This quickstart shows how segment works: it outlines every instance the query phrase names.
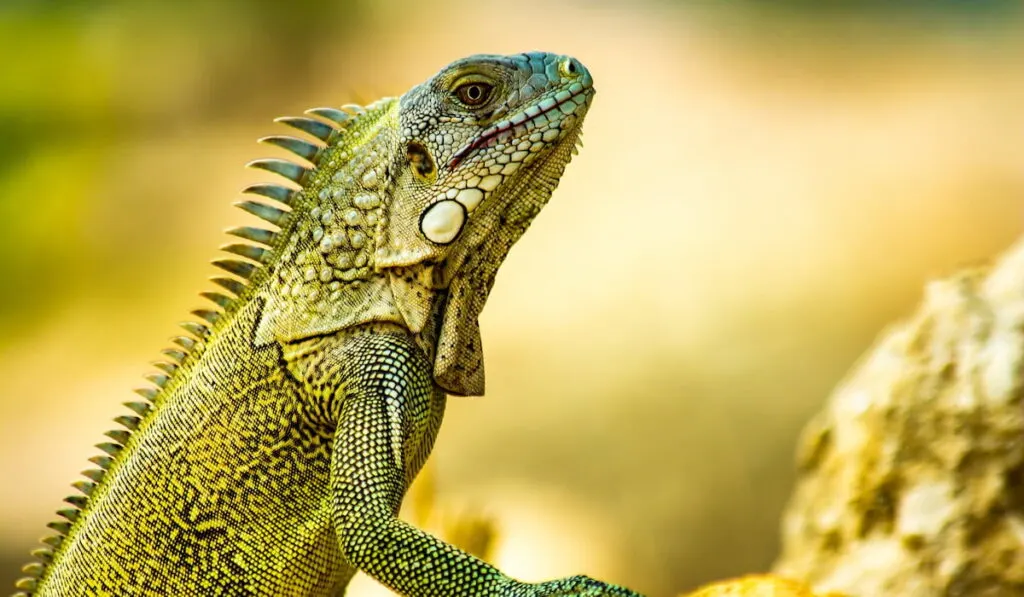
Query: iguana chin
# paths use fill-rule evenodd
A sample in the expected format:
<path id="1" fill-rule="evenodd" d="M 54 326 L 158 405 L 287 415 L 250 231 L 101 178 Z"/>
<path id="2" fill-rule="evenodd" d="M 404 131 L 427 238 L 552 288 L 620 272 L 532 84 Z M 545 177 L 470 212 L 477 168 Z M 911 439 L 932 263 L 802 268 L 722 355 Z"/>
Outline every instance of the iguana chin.
<path id="1" fill-rule="evenodd" d="M 444 413 L 446 394 L 478 395 L 484 392 L 484 368 L 478 319 L 501 261 L 551 195 L 579 140 L 580 126 L 594 95 L 590 73 L 574 58 L 538 52 L 509 56 L 478 55 L 457 61 L 401 97 L 383 99 L 368 106 L 309 110 L 313 118 L 279 118 L 317 141 L 278 136 L 261 140 L 297 153 L 310 167 L 275 159 L 258 160 L 250 165 L 285 176 L 299 186 L 257 185 L 245 190 L 281 205 L 245 200 L 239 207 L 276 225 L 278 231 L 243 226 L 228 232 L 249 242 L 222 247 L 237 257 L 213 262 L 234 276 L 212 279 L 231 294 L 203 293 L 219 308 L 194 311 L 201 322 L 190 322 L 149 379 L 155 387 L 138 390 L 144 401 L 126 403 L 134 413 L 115 419 L 120 425 L 77 487 L 54 530 L 17 586 L 22 595 L 341 595 L 358 569 L 407 597 L 637 595 L 583 576 L 542 583 L 524 583 L 395 518 L 405 491 L 428 456 Z"/>

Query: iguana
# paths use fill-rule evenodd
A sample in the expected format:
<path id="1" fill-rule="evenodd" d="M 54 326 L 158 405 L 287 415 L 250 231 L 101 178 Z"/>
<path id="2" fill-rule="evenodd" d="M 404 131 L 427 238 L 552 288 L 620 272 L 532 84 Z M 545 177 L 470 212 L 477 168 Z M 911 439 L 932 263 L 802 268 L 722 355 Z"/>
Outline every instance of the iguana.
<path id="1" fill-rule="evenodd" d="M 256 160 L 249 165 L 284 176 L 298 187 L 260 184 L 244 190 L 275 202 L 244 201 L 237 205 L 279 229 L 240 227 L 227 232 L 248 242 L 221 247 L 234 257 L 213 262 L 233 276 L 211 279 L 229 293 L 203 292 L 218 308 L 193 311 L 200 321 L 181 324 L 189 335 L 178 337 L 134 403 L 92 462 L 53 530 L 17 585 L 19 596 L 240 595 L 342 595 L 355 572 L 361 570 L 402 595 L 413 597 L 637 596 L 632 591 L 583 576 L 526 584 L 396 518 L 404 493 L 430 453 L 449 395 L 481 395 L 485 388 L 479 317 L 501 262 L 552 194 L 579 141 L 580 127 L 594 95 L 591 74 L 573 57 L 536 52 L 510 56 L 477 55 L 457 61 L 398 98 L 385 98 L 369 105 L 311 109 L 310 116 L 277 119 L 311 136 L 310 141 L 279 135 L 260 140 L 296 153 L 308 166 L 277 159 Z"/>

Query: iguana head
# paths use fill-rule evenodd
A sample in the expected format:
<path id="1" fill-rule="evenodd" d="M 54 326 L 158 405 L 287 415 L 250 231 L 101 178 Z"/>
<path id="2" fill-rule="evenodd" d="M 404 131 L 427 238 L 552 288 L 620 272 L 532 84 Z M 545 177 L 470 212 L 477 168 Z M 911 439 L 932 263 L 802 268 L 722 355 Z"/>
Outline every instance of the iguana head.
<path id="1" fill-rule="evenodd" d="M 576 148 L 582 122 L 594 94 L 590 73 L 572 57 L 535 52 L 510 56 L 479 55 L 459 60 L 397 99 L 380 100 L 349 120 L 338 112 L 315 112 L 344 122 L 344 128 L 324 135 L 329 145 L 310 158 L 316 168 L 296 179 L 305 187 L 293 202 L 288 242 L 282 247 L 264 296 L 268 304 L 259 336 L 288 341 L 371 321 L 395 321 L 418 333 L 427 330 L 436 334 L 435 380 L 451 394 L 482 395 L 484 380 L 478 319 L 501 262 L 551 195 Z"/>
<path id="2" fill-rule="evenodd" d="M 377 267 L 396 267 L 416 263 L 438 263 L 437 282 L 448 289 L 447 305 L 443 312 L 434 375 L 442 387 L 460 394 L 478 394 L 483 392 L 483 366 L 478 319 L 500 263 L 551 195 L 574 150 L 582 121 L 594 93 L 590 74 L 575 58 L 543 53 L 510 56 L 475 56 L 456 62 L 400 99 L 400 142 L 408 163 L 400 169 L 389 224 L 376 258 Z"/>

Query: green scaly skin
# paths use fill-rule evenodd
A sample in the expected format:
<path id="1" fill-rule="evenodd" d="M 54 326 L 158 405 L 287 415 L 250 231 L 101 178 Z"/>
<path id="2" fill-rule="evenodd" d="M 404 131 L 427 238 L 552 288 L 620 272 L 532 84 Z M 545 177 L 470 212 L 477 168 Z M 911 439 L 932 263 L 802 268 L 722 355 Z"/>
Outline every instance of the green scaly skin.
<path id="1" fill-rule="evenodd" d="M 403 495 L 428 456 L 442 419 L 447 394 L 478 395 L 485 389 L 478 319 L 500 263 L 552 193 L 577 144 L 580 126 L 594 93 L 589 72 L 572 58 L 538 52 L 511 56 L 475 56 L 458 61 L 399 98 L 383 99 L 369 106 L 310 110 L 319 119 L 281 119 L 319 140 L 313 143 L 285 136 L 263 139 L 304 157 L 311 167 L 271 159 L 251 164 L 290 178 L 299 188 L 260 184 L 246 190 L 286 205 L 246 202 L 240 206 L 278 226 L 279 232 L 248 227 L 228 232 L 251 242 L 223 247 L 237 258 L 214 262 L 235 276 L 213 280 L 234 294 L 205 293 L 220 309 L 195 311 L 203 322 L 183 324 L 191 335 L 180 337 L 151 380 L 157 387 L 139 390 L 146 401 L 127 404 L 136 413 L 116 419 L 127 429 L 114 431 L 85 477 L 54 530 L 17 586 L 22 595 L 340 595 L 359 569 L 401 594 L 418 597 L 637 596 L 633 592 L 582 576 L 538 584 L 524 583 L 396 518 Z"/>

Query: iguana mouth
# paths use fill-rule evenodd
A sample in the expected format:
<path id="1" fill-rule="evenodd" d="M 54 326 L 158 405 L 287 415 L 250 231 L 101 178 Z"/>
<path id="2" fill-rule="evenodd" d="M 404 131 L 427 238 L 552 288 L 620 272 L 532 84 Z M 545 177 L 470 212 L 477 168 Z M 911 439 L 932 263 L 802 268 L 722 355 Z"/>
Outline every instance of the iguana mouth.
<path id="1" fill-rule="evenodd" d="M 471 153 L 480 148 L 488 146 L 504 133 L 519 127 L 524 127 L 537 124 L 539 119 L 552 112 L 558 111 L 564 114 L 559 121 L 573 114 L 578 119 L 581 106 L 585 110 L 593 96 L 593 87 L 577 81 L 573 83 L 567 88 L 545 97 L 509 118 L 504 119 L 487 129 L 455 154 L 449 162 L 449 168 L 454 169 L 468 157 Z M 573 104 L 573 109 L 568 112 L 563 111 L 561 107 Z"/>

